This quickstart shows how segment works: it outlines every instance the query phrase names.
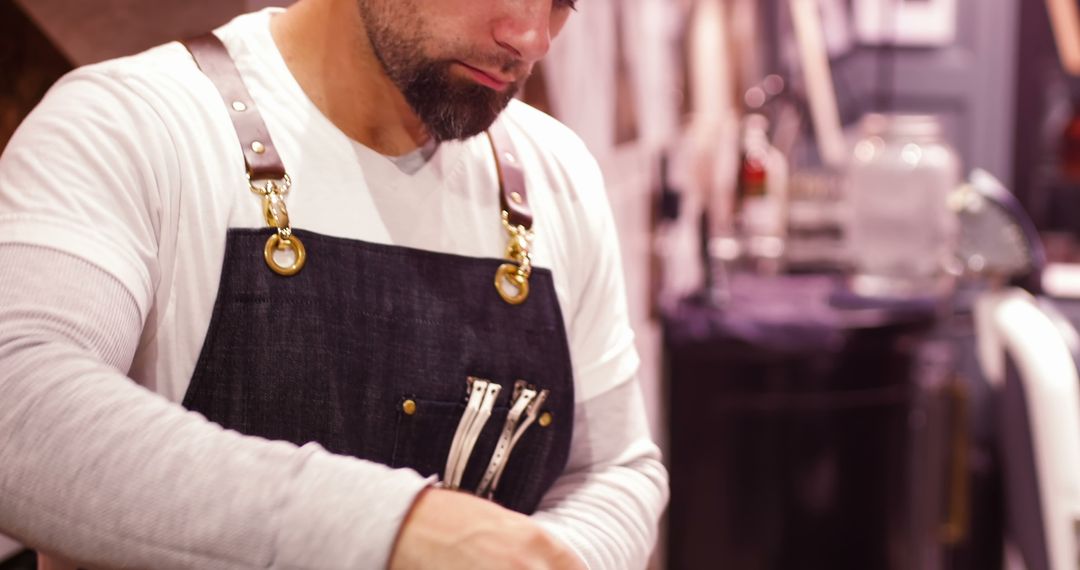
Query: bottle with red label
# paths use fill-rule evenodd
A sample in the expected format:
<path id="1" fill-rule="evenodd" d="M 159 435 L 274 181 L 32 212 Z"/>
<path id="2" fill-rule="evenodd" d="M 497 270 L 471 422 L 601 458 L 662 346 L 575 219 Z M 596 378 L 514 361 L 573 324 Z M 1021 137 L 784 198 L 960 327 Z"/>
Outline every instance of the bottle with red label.
<path id="1" fill-rule="evenodd" d="M 788 173 L 788 165 L 782 153 L 770 144 L 768 132 L 768 120 L 761 114 L 750 114 L 743 119 L 742 130 L 741 158 L 734 201 L 736 230 L 744 257 L 752 261 L 761 270 L 776 271 L 784 251 L 784 239 L 786 235 L 786 204 Z"/>

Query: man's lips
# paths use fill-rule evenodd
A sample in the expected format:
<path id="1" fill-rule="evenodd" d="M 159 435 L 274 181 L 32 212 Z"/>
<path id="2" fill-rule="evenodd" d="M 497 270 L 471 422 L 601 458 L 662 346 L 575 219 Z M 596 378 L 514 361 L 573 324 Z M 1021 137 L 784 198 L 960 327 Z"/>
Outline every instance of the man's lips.
<path id="1" fill-rule="evenodd" d="M 459 61 L 458 62 L 472 79 L 478 83 L 497 91 L 504 91 L 514 82 L 514 78 L 506 78 L 484 70 L 469 65 L 463 62 Z"/>

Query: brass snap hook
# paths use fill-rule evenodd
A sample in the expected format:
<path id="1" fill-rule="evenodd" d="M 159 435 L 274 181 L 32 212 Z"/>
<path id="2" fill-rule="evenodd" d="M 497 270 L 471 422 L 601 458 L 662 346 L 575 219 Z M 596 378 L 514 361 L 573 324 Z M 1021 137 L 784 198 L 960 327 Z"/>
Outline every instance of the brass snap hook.
<path id="1" fill-rule="evenodd" d="M 264 257 L 267 264 L 275 273 L 286 277 L 290 277 L 295 275 L 303 268 L 306 261 L 306 249 L 298 237 L 293 235 L 283 239 L 277 232 L 268 239 L 264 248 Z M 294 260 L 292 264 L 288 266 L 281 266 L 274 257 L 274 252 L 278 250 L 286 250 L 291 249 L 294 255 Z"/>
<path id="2" fill-rule="evenodd" d="M 264 217 L 269 227 L 281 229 L 290 227 L 290 220 L 285 201 L 279 193 L 270 193 L 264 199 Z"/>
<path id="3" fill-rule="evenodd" d="M 529 281 L 520 271 L 518 266 L 508 263 L 500 266 L 495 277 L 495 286 L 499 294 L 504 301 L 512 305 L 518 305 L 524 302 L 527 298 L 529 294 Z"/>

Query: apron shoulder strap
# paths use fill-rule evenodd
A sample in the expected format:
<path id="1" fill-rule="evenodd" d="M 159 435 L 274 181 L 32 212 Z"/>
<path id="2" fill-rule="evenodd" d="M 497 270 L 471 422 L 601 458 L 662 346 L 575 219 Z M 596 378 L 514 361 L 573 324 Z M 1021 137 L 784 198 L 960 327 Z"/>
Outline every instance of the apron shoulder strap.
<path id="1" fill-rule="evenodd" d="M 516 151 L 508 131 L 502 121 L 497 120 L 487 132 L 494 154 L 499 177 L 501 196 L 501 208 L 507 213 L 509 223 L 514 227 L 522 226 L 527 230 L 531 229 L 533 222 L 533 215 L 529 205 L 524 173 L 521 164 L 520 158 Z"/>
<path id="2" fill-rule="evenodd" d="M 182 42 L 191 54 L 201 70 L 213 83 L 221 95 L 238 136 L 244 154 L 249 177 L 253 180 L 281 180 L 286 178 L 286 170 L 271 138 L 269 131 L 234 62 L 223 42 L 212 32 Z"/>
<path id="3" fill-rule="evenodd" d="M 213 83 L 221 95 L 238 136 L 245 157 L 248 173 L 252 180 L 280 180 L 286 178 L 286 170 L 273 142 L 268 129 L 235 64 L 223 42 L 212 32 L 182 42 L 191 54 L 201 70 Z M 531 229 L 533 217 L 528 201 L 524 173 L 510 135 L 501 121 L 496 121 L 487 133 L 493 149 L 499 176 L 502 209 L 507 212 L 511 226 Z"/>

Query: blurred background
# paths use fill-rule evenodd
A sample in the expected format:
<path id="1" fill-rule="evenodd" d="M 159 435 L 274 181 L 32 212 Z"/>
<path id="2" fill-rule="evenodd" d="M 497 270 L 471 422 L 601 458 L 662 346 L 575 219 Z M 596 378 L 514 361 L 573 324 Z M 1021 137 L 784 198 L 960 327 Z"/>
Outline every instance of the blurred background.
<path id="1" fill-rule="evenodd" d="M 617 220 L 650 422 L 671 470 L 672 498 L 653 569 L 1074 569 L 1080 567 L 1080 396 L 1076 371 L 1080 356 L 1080 250 L 1080 9 L 1076 0 L 584 0 L 529 84 L 523 97 L 578 131 L 601 164 Z M 0 0 L 0 147 L 55 80 L 74 67 L 129 53 L 215 27 L 241 12 L 290 3 L 249 0 Z M 0 569 L 33 568 L 33 553 L 0 538 Z"/>

